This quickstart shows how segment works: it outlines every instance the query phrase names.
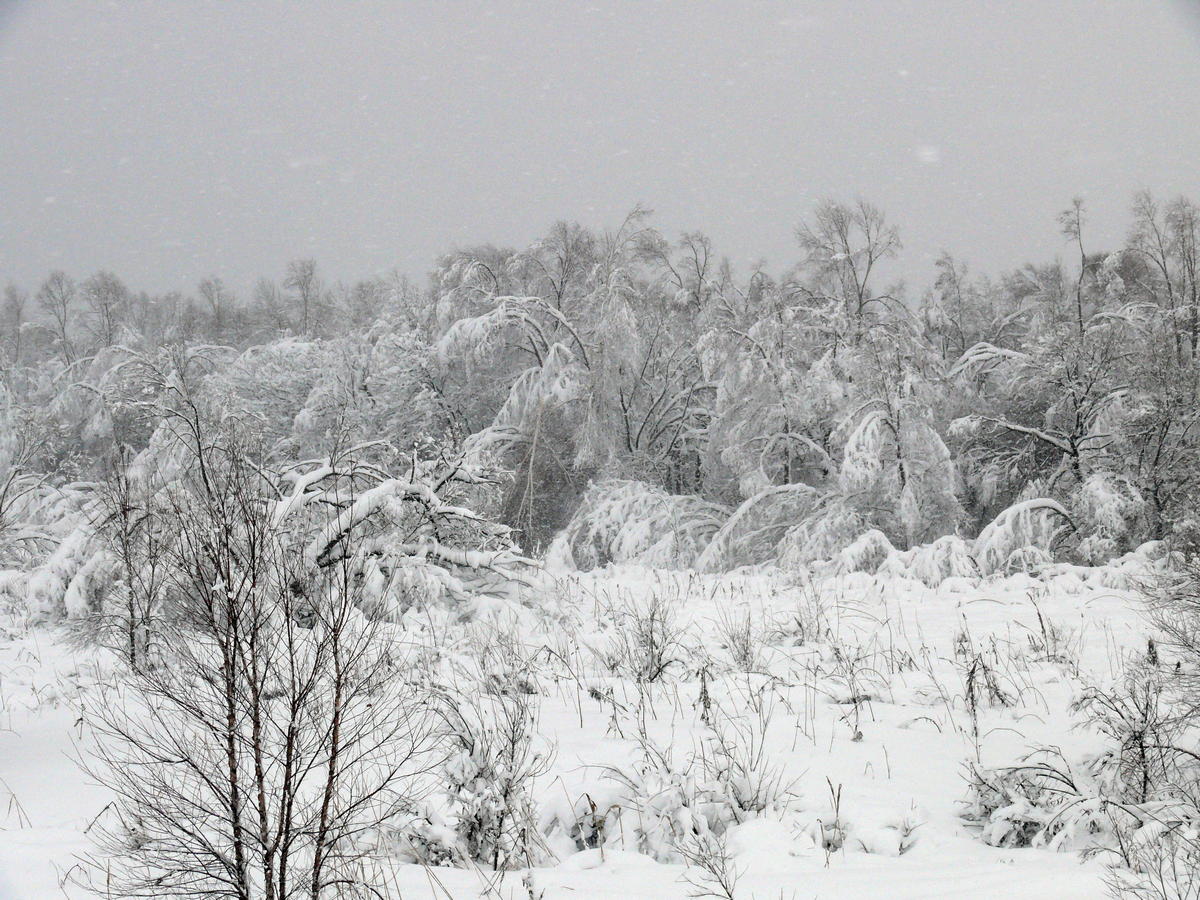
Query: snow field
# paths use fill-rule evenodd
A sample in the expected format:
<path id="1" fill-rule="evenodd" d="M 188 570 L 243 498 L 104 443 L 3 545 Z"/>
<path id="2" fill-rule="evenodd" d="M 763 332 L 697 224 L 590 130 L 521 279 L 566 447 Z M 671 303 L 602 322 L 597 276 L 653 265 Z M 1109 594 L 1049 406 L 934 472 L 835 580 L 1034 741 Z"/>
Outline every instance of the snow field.
<path id="1" fill-rule="evenodd" d="M 1149 632 L 1132 587 L 1144 561 L 1131 557 L 1103 568 L 1053 567 L 1041 575 L 944 580 L 937 589 L 900 576 L 789 574 L 774 570 L 705 575 L 628 566 L 561 575 L 523 605 L 494 604 L 466 618 L 443 607 L 410 610 L 400 626 L 430 684 L 451 701 L 470 740 L 450 743 L 443 765 L 428 778 L 406 824 L 381 839 L 381 883 L 402 897 L 797 897 L 1102 897 L 1104 865 L 1045 847 L 995 847 L 967 820 L 969 771 L 1016 764 L 1036 748 L 1056 746 L 1073 763 L 1101 750 L 1104 741 L 1070 708 L 1085 686 L 1117 678 L 1123 657 L 1144 653 Z M 56 632 L 12 618 L 1 643 L 0 897 L 82 896 L 65 876 L 88 842 L 85 832 L 108 802 L 68 757 L 86 725 L 88 690 L 109 675 L 99 654 L 75 651 Z M 502 874 L 454 856 L 464 836 L 495 845 L 496 858 L 513 870 Z M 512 821 L 495 822 L 501 799 Z"/>

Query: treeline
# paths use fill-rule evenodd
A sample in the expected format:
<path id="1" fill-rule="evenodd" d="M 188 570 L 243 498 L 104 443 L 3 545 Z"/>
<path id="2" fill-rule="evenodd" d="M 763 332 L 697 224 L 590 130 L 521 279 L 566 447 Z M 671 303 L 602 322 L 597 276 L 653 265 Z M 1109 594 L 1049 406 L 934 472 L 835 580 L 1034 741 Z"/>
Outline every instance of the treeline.
<path id="1" fill-rule="evenodd" d="M 296 334 L 328 337 L 367 327 L 381 314 L 391 290 L 408 289 L 403 277 L 365 279 L 350 286 L 325 284 L 313 259 L 298 259 L 288 264 L 282 280 L 259 279 L 250 298 L 240 298 L 217 276 L 202 279 L 192 295 L 176 291 L 157 295 L 131 289 L 116 274 L 102 270 L 80 281 L 56 269 L 34 291 L 10 282 L 4 290 L 0 321 L 6 371 L 55 359 L 66 365 L 119 342 L 145 347 L 202 342 L 227 343 L 242 347 Z"/>
<path id="2" fill-rule="evenodd" d="M 1064 243 L 1046 249 L 1049 259 L 994 278 L 978 277 L 949 254 L 937 260 L 932 284 L 915 294 L 881 280 L 887 261 L 903 251 L 899 231 L 870 203 L 822 202 L 797 229 L 798 263 L 783 273 L 735 272 L 700 232 L 669 240 L 637 209 L 615 230 L 600 232 L 561 222 L 528 248 L 474 247 L 443 256 L 423 287 L 398 277 L 327 286 L 313 261 L 293 262 L 279 283 L 263 280 L 246 302 L 210 278 L 192 296 L 136 294 L 109 272 L 77 282 L 57 271 L 35 289 L 7 287 L 1 324 L 7 436 L 0 464 L 41 484 L 97 478 L 152 446 L 157 423 L 148 412 L 171 378 L 187 380 L 260 437 L 278 461 L 329 457 L 339 447 L 382 439 L 421 460 L 453 453 L 503 468 L 509 475 L 494 512 L 517 531 L 526 550 L 541 550 L 566 526 L 577 562 L 635 559 L 718 568 L 781 559 L 800 564 L 832 555 L 866 533 L 900 550 L 951 536 L 973 537 L 1004 513 L 1014 546 L 1091 562 L 1110 558 L 1150 540 L 1196 541 L 1200 348 L 1200 209 L 1184 198 L 1161 204 L 1146 193 L 1136 198 L 1124 247 L 1093 247 L 1083 203 L 1075 201 L 1060 217 Z"/>

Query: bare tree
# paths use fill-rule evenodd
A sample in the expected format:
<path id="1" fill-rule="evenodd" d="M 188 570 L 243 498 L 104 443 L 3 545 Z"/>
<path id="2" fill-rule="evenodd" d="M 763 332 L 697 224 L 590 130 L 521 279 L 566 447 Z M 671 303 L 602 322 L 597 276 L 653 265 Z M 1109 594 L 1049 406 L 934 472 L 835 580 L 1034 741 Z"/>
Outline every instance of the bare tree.
<path id="1" fill-rule="evenodd" d="M 109 346 L 116 342 L 119 329 L 127 314 L 130 297 L 128 289 L 117 276 L 109 272 L 101 271 L 84 282 L 81 291 L 90 314 L 90 328 L 97 342 L 102 346 Z"/>
<path id="2" fill-rule="evenodd" d="M 25 312 L 29 294 L 10 282 L 4 289 L 3 304 L 0 308 L 4 327 L 9 336 L 8 340 L 12 353 L 12 360 L 14 364 L 20 364 L 22 352 L 22 330 L 25 323 Z"/>
<path id="3" fill-rule="evenodd" d="M 88 886 L 107 895 L 278 900 L 356 896 L 370 888 L 363 874 L 379 827 L 409 806 L 425 766 L 430 723 L 419 707 L 400 649 L 382 625 L 364 618 L 357 608 L 358 588 L 347 564 L 311 570 L 261 498 L 263 478 L 237 441 L 204 437 L 206 429 L 190 428 L 197 439 L 186 483 L 169 493 L 169 514 L 177 520 L 179 534 L 166 553 L 168 574 L 159 593 L 164 615 L 155 652 L 123 685 L 109 690 L 89 719 L 96 740 L 89 770 L 116 795 L 115 814 L 103 831 L 99 854 L 88 860 Z"/>
<path id="4" fill-rule="evenodd" d="M 289 263 L 283 286 L 296 292 L 296 300 L 300 307 L 300 334 L 308 335 L 312 324 L 311 318 L 317 311 L 323 292 L 322 284 L 317 272 L 315 259 L 301 259 Z"/>
<path id="5" fill-rule="evenodd" d="M 339 289 L 338 304 L 348 326 L 357 329 L 366 329 L 381 315 L 387 302 L 388 287 L 380 278 L 356 281 L 351 287 L 343 287 Z"/>
<path id="6" fill-rule="evenodd" d="M 826 200 L 818 205 L 811 223 L 802 224 L 797 230 L 797 238 L 806 255 L 805 262 L 813 271 L 818 283 L 817 296 L 837 301 L 855 327 L 861 327 L 872 304 L 884 301 L 886 297 L 875 293 L 872 280 L 881 261 L 894 256 L 901 248 L 899 233 L 887 221 L 883 211 L 861 199 L 852 205 Z"/>
<path id="7" fill-rule="evenodd" d="M 1168 206 L 1166 217 L 1172 245 L 1176 255 L 1181 300 L 1186 310 L 1190 331 L 1191 354 L 1194 359 L 1200 346 L 1200 209 L 1191 200 L 1181 197 L 1175 200 Z"/>
<path id="8" fill-rule="evenodd" d="M 131 669 L 139 671 L 155 651 L 155 627 L 162 607 L 173 543 L 178 539 L 177 520 L 160 498 L 164 485 L 152 474 L 135 473 L 124 459 L 98 493 L 99 536 L 116 570 L 114 582 L 105 603 L 79 624 L 87 638 L 110 647 L 122 655 Z"/>
<path id="9" fill-rule="evenodd" d="M 1070 208 L 1060 213 L 1058 219 L 1063 234 L 1074 243 L 1079 253 L 1080 261 L 1080 269 L 1075 286 L 1075 294 L 1077 325 L 1080 335 L 1084 329 L 1083 296 L 1083 284 L 1088 271 L 1088 260 L 1083 243 L 1083 228 L 1085 221 L 1085 205 L 1082 197 L 1074 197 Z"/>
<path id="10" fill-rule="evenodd" d="M 1167 204 L 1165 209 L 1145 190 L 1136 196 L 1133 208 L 1134 223 L 1127 248 L 1143 265 L 1136 270 L 1135 286 L 1166 313 L 1170 322 L 1177 362 L 1183 363 L 1187 349 L 1194 358 L 1200 339 L 1200 211 L 1191 201 L 1181 197 Z"/>
<path id="11" fill-rule="evenodd" d="M 269 278 L 260 278 L 255 286 L 253 295 L 255 316 L 268 331 L 279 333 L 287 331 L 290 326 L 283 298 L 277 284 Z"/>
<path id="12" fill-rule="evenodd" d="M 223 335 L 226 330 L 233 300 L 232 296 L 220 278 L 210 277 L 202 280 L 198 286 L 198 291 L 208 310 L 211 321 L 212 332 L 218 336 Z"/>
<path id="13" fill-rule="evenodd" d="M 37 294 L 37 301 L 40 308 L 51 317 L 54 324 L 55 334 L 64 363 L 69 366 L 73 361 L 73 350 L 69 334 L 70 319 L 77 297 L 77 290 L 74 281 L 62 271 L 53 271 L 43 283 Z"/>

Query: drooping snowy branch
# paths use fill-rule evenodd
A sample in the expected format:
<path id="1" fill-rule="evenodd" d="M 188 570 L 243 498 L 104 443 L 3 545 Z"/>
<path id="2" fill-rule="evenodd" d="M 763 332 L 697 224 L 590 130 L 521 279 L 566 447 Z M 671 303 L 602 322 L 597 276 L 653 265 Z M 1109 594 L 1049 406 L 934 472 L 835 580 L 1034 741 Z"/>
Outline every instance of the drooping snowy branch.
<path id="1" fill-rule="evenodd" d="M 610 563 L 636 563 L 672 568 L 691 567 L 727 517 L 728 509 L 695 496 L 672 495 L 643 482 L 612 480 L 593 483 L 585 494 L 576 512 L 548 552 L 547 557 L 555 565 L 587 570 Z"/>
<path id="2" fill-rule="evenodd" d="M 1034 548 L 1048 554 L 1056 541 L 1064 532 L 1073 529 L 1074 525 L 1066 509 L 1056 501 L 1046 498 L 1034 498 L 1017 503 L 1007 508 L 988 524 L 974 541 L 974 557 L 984 572 L 1004 571 L 1014 553 L 1029 548 Z"/>

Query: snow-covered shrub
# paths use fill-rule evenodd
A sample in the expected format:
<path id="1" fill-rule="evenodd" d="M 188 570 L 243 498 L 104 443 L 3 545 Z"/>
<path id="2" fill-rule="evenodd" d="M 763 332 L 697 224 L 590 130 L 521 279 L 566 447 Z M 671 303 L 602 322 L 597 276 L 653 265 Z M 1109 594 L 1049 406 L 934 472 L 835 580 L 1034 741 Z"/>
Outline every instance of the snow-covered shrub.
<path id="1" fill-rule="evenodd" d="M 963 818 L 979 828 L 980 839 L 997 847 L 1040 847 L 1062 851 L 1080 851 L 1085 857 L 1103 855 L 1109 862 L 1108 885 L 1113 896 L 1125 900 L 1194 900 L 1200 890 L 1200 811 L 1190 798 L 1175 798 L 1137 803 L 1123 801 L 1106 793 L 1105 787 L 1088 774 L 1074 771 L 1059 754 L 1045 754 L 1045 760 L 1028 765 L 995 769 L 972 768 L 969 779 L 970 792 Z"/>
<path id="2" fill-rule="evenodd" d="M 1043 548 L 1031 546 L 1017 548 L 1008 556 L 1000 573 L 1007 575 L 1019 573 L 1036 575 L 1046 568 L 1052 565 L 1054 561 L 1050 553 Z"/>
<path id="3" fill-rule="evenodd" d="M 21 578 L 28 588 L 28 609 L 38 618 L 58 618 L 66 613 L 66 594 L 72 578 L 86 562 L 90 546 L 89 509 L 91 486 L 86 484 L 63 484 L 33 469 L 42 456 L 49 438 L 49 429 L 15 404 L 8 388 L 0 383 L 0 570 L 11 567 L 24 573 Z M 13 590 L 13 599 L 25 600 L 26 593 L 18 597 Z M 6 581 L 12 587 L 17 583 L 11 578 Z"/>
<path id="4" fill-rule="evenodd" d="M 864 517 L 847 504 L 838 500 L 818 504 L 809 515 L 786 531 L 779 543 L 777 553 L 779 565 L 786 569 L 796 571 L 804 569 L 813 562 L 832 558 L 870 528 Z"/>
<path id="5" fill-rule="evenodd" d="M 873 575 L 894 556 L 896 550 L 886 536 L 876 528 L 864 532 L 836 554 L 831 561 L 833 572 L 840 573 L 862 572 Z"/>
<path id="6" fill-rule="evenodd" d="M 1200 763 L 1194 751 L 1197 721 L 1195 700 L 1200 658 L 1200 572 L 1194 559 L 1176 558 L 1173 568 L 1156 572 L 1154 566 L 1172 561 L 1161 544 L 1147 544 L 1125 558 L 1121 566 L 1134 568 L 1134 582 L 1147 600 L 1160 644 L 1152 637 L 1144 653 L 1126 660 L 1124 673 L 1107 684 L 1088 686 L 1074 704 L 1075 711 L 1086 714 L 1088 725 L 1107 739 L 1106 747 L 1088 760 L 1088 771 L 1108 803 L 1110 867 L 1109 888 L 1115 898 L 1145 900 L 1193 900 L 1200 895 Z"/>
<path id="7" fill-rule="evenodd" d="M 910 576 L 931 587 L 935 587 L 948 578 L 958 577 L 965 578 L 977 577 L 980 572 L 971 552 L 971 544 L 956 535 L 944 535 L 931 543 L 918 546 L 909 551 L 907 570 Z"/>
<path id="8" fill-rule="evenodd" d="M 1087 477 L 1077 492 L 1074 505 L 1080 528 L 1088 533 L 1080 542 L 1077 553 L 1087 562 L 1100 564 L 1116 557 L 1129 548 L 1143 532 L 1143 521 L 1145 513 L 1145 502 L 1133 484 L 1123 477 L 1107 472 L 1094 472 Z"/>
<path id="9" fill-rule="evenodd" d="M 72 593 L 72 606 L 68 608 L 68 592 L 76 575 L 82 572 L 89 573 L 88 563 L 101 549 L 94 529 L 89 523 L 83 523 L 57 546 L 45 563 L 33 571 L 28 580 L 28 600 L 30 611 L 38 618 L 53 620 L 84 615 L 88 610 L 87 604 L 78 605 L 78 601 L 84 600 L 91 592 L 77 591 Z"/>
<path id="10" fill-rule="evenodd" d="M 728 822 L 718 805 L 710 801 L 695 770 L 689 765 L 675 760 L 672 748 L 659 746 L 643 733 L 639 742 L 639 757 L 631 766 L 613 770 L 610 775 L 624 787 L 622 804 L 614 813 L 622 820 L 626 810 L 631 812 L 632 834 L 637 850 L 663 862 L 677 862 L 682 859 L 677 846 L 680 841 L 697 834 L 702 835 L 723 831 Z M 629 830 L 629 823 L 622 823 L 607 830 L 613 834 Z"/>
<path id="11" fill-rule="evenodd" d="M 1019 502 L 1005 509 L 983 529 L 975 540 L 974 557 L 983 573 L 1014 571 L 1028 571 L 1026 559 L 1030 547 L 1037 552 L 1038 559 L 1051 560 L 1049 553 L 1058 538 L 1073 526 L 1067 511 L 1056 501 L 1044 497 Z"/>
<path id="12" fill-rule="evenodd" d="M 535 434 L 546 411 L 579 398 L 586 375 L 573 352 L 562 343 L 555 343 L 549 349 L 546 357 L 540 365 L 525 370 L 512 384 L 507 397 L 496 413 L 491 425 L 468 438 L 466 450 L 484 460 L 487 455 L 500 453 L 511 445 Z M 447 339 L 453 337 L 461 322 L 456 324 L 444 338 L 440 347 L 444 347 Z M 503 311 L 503 304 L 495 312 Z"/>
<path id="13" fill-rule="evenodd" d="M 1108 888 L 1116 900 L 1196 900 L 1200 895 L 1200 810 L 1189 804 L 1179 804 L 1143 817 L 1135 815 L 1118 815 L 1114 831 L 1116 846 L 1111 857 L 1119 861 L 1109 869 Z"/>
<path id="14" fill-rule="evenodd" d="M 0 570 L 0 602 L 6 606 L 16 606 L 23 603 L 28 594 L 28 574 L 18 569 Z"/>
<path id="15" fill-rule="evenodd" d="M 970 793 L 963 817 L 979 827 L 982 841 L 997 846 L 1016 847 L 1027 846 L 1110 854 L 1113 892 L 1120 897 L 1175 898 L 1180 864 L 1198 859 L 1196 838 L 1198 818 L 1195 800 L 1200 794 L 1200 776 L 1193 753 L 1181 739 L 1184 720 L 1167 703 L 1168 676 L 1152 643 L 1145 659 L 1131 660 L 1124 676 L 1106 687 L 1089 686 L 1072 705 L 1072 711 L 1083 715 L 1082 723 L 1107 739 L 1103 750 L 1085 755 L 1079 765 L 1072 765 L 1059 749 L 1038 751 L 1032 761 L 1017 766 L 991 769 L 973 766 L 968 777 Z M 1189 876 L 1182 881 L 1200 884 Z"/>
<path id="16" fill-rule="evenodd" d="M 394 478 L 388 470 L 389 460 L 366 461 L 349 452 L 338 457 L 279 466 L 257 466 L 257 490 L 271 511 L 272 528 L 288 535 L 304 568 L 314 573 L 342 563 L 351 567 L 362 588 L 357 598 L 373 617 L 399 619 L 410 607 L 442 602 L 456 605 L 465 616 L 473 613 L 478 602 L 516 599 L 534 580 L 537 567 L 520 553 L 507 529 L 471 508 L 485 505 L 499 475 L 455 460 L 409 461 L 408 471 Z M 45 618 L 82 617 L 106 611 L 117 599 L 101 596 L 128 583 L 141 567 L 131 560 L 125 578 L 116 578 L 124 518 L 112 510 L 135 509 L 147 520 L 139 530 L 162 541 L 172 528 L 171 510 L 152 500 L 133 507 L 99 497 L 86 508 L 86 516 L 29 578 L 31 610 Z M 144 453 L 131 477 L 180 503 L 196 470 L 185 462 L 189 451 L 177 435 L 163 439 L 149 459 Z M 240 445 L 221 452 L 245 453 Z"/>
<path id="17" fill-rule="evenodd" d="M 765 562 L 778 556 L 780 541 L 795 523 L 809 515 L 819 496 L 816 490 L 802 483 L 768 487 L 747 499 L 735 509 L 712 537 L 695 562 L 695 569 L 706 572 L 726 571 L 741 566 Z"/>
<path id="18" fill-rule="evenodd" d="M 1107 686 L 1088 686 L 1073 704 L 1073 709 L 1086 715 L 1088 724 L 1111 740 L 1109 748 L 1092 759 L 1088 768 L 1106 796 L 1125 803 L 1140 804 L 1161 798 L 1177 784 L 1196 779 L 1197 773 L 1181 769 L 1182 756 L 1176 748 L 1181 732 L 1181 723 L 1176 710 L 1170 707 L 1167 695 L 1168 677 L 1156 661 L 1133 661 L 1122 678 Z"/>
<path id="19" fill-rule="evenodd" d="M 547 553 L 549 564 L 585 571 L 612 563 L 630 562 L 667 568 L 685 568 L 693 564 L 725 520 L 728 512 L 720 506 L 697 497 L 672 495 L 647 483 L 623 480 L 605 480 L 590 484 L 573 516 Z"/>
<path id="20" fill-rule="evenodd" d="M 433 867 L 462 865 L 464 861 L 457 834 L 452 826 L 446 822 L 435 810 L 425 807 L 418 812 L 399 812 L 390 823 L 380 831 L 381 842 L 388 855 L 405 862 Z"/>
<path id="21" fill-rule="evenodd" d="M 485 693 L 474 696 L 458 690 L 442 690 L 437 707 L 443 726 L 440 732 L 448 753 L 441 772 L 441 782 L 449 802 L 456 835 L 465 857 L 500 871 L 537 865 L 546 855 L 539 828 L 533 782 L 550 766 L 550 754 L 535 746 L 537 707 L 532 695 Z"/>
<path id="22" fill-rule="evenodd" d="M 515 628 L 500 623 L 494 615 L 485 620 L 470 624 L 468 631 L 468 648 L 467 663 L 480 687 L 485 693 L 509 696 L 540 694 L 539 676 L 528 649 L 521 642 Z"/>
<path id="23" fill-rule="evenodd" d="M 784 810 L 790 799 L 790 786 L 783 777 L 783 770 L 767 751 L 767 736 L 774 706 L 760 697 L 744 696 L 745 709 L 733 713 L 716 703 L 711 707 L 710 726 L 698 739 L 698 745 L 683 758 L 676 758 L 674 747 L 658 745 L 639 723 L 638 732 L 639 756 L 631 766 L 611 770 L 610 775 L 623 789 L 623 800 L 613 814 L 623 818 L 620 826 L 609 828 L 609 832 L 630 834 L 631 828 L 639 850 L 663 862 L 687 861 L 697 851 L 720 840 L 730 826 Z"/>
<path id="24" fill-rule="evenodd" d="M 735 900 L 735 891 L 741 873 L 734 863 L 728 844 L 728 833 L 718 834 L 708 833 L 688 835 L 678 842 L 678 849 L 688 867 L 683 877 L 694 888 L 691 896 L 700 898 L 711 897 L 720 900 Z"/>
<path id="25" fill-rule="evenodd" d="M 119 562 L 113 554 L 102 548 L 89 556 L 77 569 L 66 586 L 63 596 L 63 602 L 68 617 L 81 618 L 90 614 L 101 612 L 109 599 L 112 587 L 118 576 Z"/>
<path id="26" fill-rule="evenodd" d="M 1037 765 L 991 769 L 972 767 L 968 781 L 969 795 L 962 818 L 980 828 L 980 839 L 988 845 L 1000 847 L 1049 847 L 1053 849 L 1073 849 L 1068 844 L 1071 820 L 1064 814 L 1079 798 L 1071 782 L 1063 783 L 1054 772 Z M 1088 817 L 1085 830 L 1091 830 L 1092 818 Z"/>
<path id="27" fill-rule="evenodd" d="M 559 834 L 566 838 L 577 851 L 600 848 L 619 841 L 619 824 L 623 795 L 619 786 L 609 778 L 600 784 L 591 786 L 572 801 L 567 797 L 565 803 L 547 816 L 542 831 L 548 835 Z M 545 803 L 542 812 L 545 816 Z"/>
<path id="28" fill-rule="evenodd" d="M 874 345 L 861 359 L 866 390 L 871 398 L 843 421 L 841 428 L 847 431 L 838 481 L 843 496 L 872 523 L 904 546 L 926 541 L 953 530 L 962 514 L 956 495 L 959 477 L 951 454 L 935 426 L 930 385 L 898 355 L 895 339 Z"/>
<path id="29" fill-rule="evenodd" d="M 894 431 L 884 409 L 873 405 L 864 412 L 846 437 L 838 477 L 843 491 L 849 494 L 870 488 L 885 470 L 884 454 L 894 457 L 896 453 Z"/>
<path id="30" fill-rule="evenodd" d="M 1177 572 L 1181 564 L 1186 565 L 1186 555 L 1170 549 L 1166 541 L 1148 541 L 1104 565 L 1095 568 L 1092 576 L 1093 582 L 1112 589 L 1144 591 L 1150 586 L 1160 584 Z"/>
<path id="31" fill-rule="evenodd" d="M 283 433 L 294 393 L 293 374 L 328 359 L 328 348 L 307 342 L 283 342 L 244 357 L 198 385 L 195 365 L 160 366 L 139 356 L 131 362 L 149 387 L 144 413 L 159 423 L 147 445 L 101 489 L 62 488 L 55 493 L 72 500 L 74 529 L 63 533 L 53 554 L 28 577 L 31 610 L 46 618 L 105 616 L 123 605 L 120 594 L 140 579 L 145 566 L 133 558 L 162 556 L 147 544 L 136 553 L 130 544 L 152 534 L 158 552 L 174 531 L 171 503 L 186 504 L 189 492 L 208 490 L 213 478 L 247 461 L 255 474 L 250 490 L 269 509 L 273 531 L 286 535 L 299 565 L 310 577 L 340 564 L 349 566 L 362 589 L 355 596 L 373 617 L 399 619 L 409 607 L 436 602 L 453 603 L 465 615 L 473 614 L 477 603 L 509 602 L 531 583 L 537 567 L 516 548 L 510 531 L 482 512 L 493 508 L 503 474 L 439 452 L 420 458 L 381 440 L 352 445 L 345 434 L 333 441 L 339 452 L 322 459 L 289 461 Z M 241 390 L 257 390 L 255 402 L 264 407 L 248 409 L 237 401 Z M 261 369 L 269 381 L 252 389 L 248 380 Z M 149 594 L 140 605 L 148 611 L 156 601 Z M 158 579 L 151 595 L 162 590 L 168 579 Z M 114 495 L 115 485 L 124 485 L 125 498 Z M 276 397 L 272 379 L 285 383 Z"/>
<path id="32" fill-rule="evenodd" d="M 772 758 L 767 744 L 769 731 L 776 709 L 773 697 L 766 685 L 753 686 L 750 681 L 731 690 L 725 703 L 714 703 L 708 717 L 709 734 L 702 739 L 698 757 L 701 767 L 723 797 L 735 821 L 741 823 L 784 808 L 790 800 L 790 785 L 784 780 L 783 767 Z"/>
<path id="33" fill-rule="evenodd" d="M 884 533 L 876 529 L 870 529 L 860 534 L 832 556 L 826 563 L 814 563 L 816 569 L 836 574 L 863 573 L 896 578 L 913 578 L 930 587 L 936 587 L 948 578 L 960 577 L 969 578 L 978 577 L 979 570 L 972 555 L 971 544 L 955 535 L 945 535 L 927 544 L 918 545 L 907 550 L 897 550 Z"/>

